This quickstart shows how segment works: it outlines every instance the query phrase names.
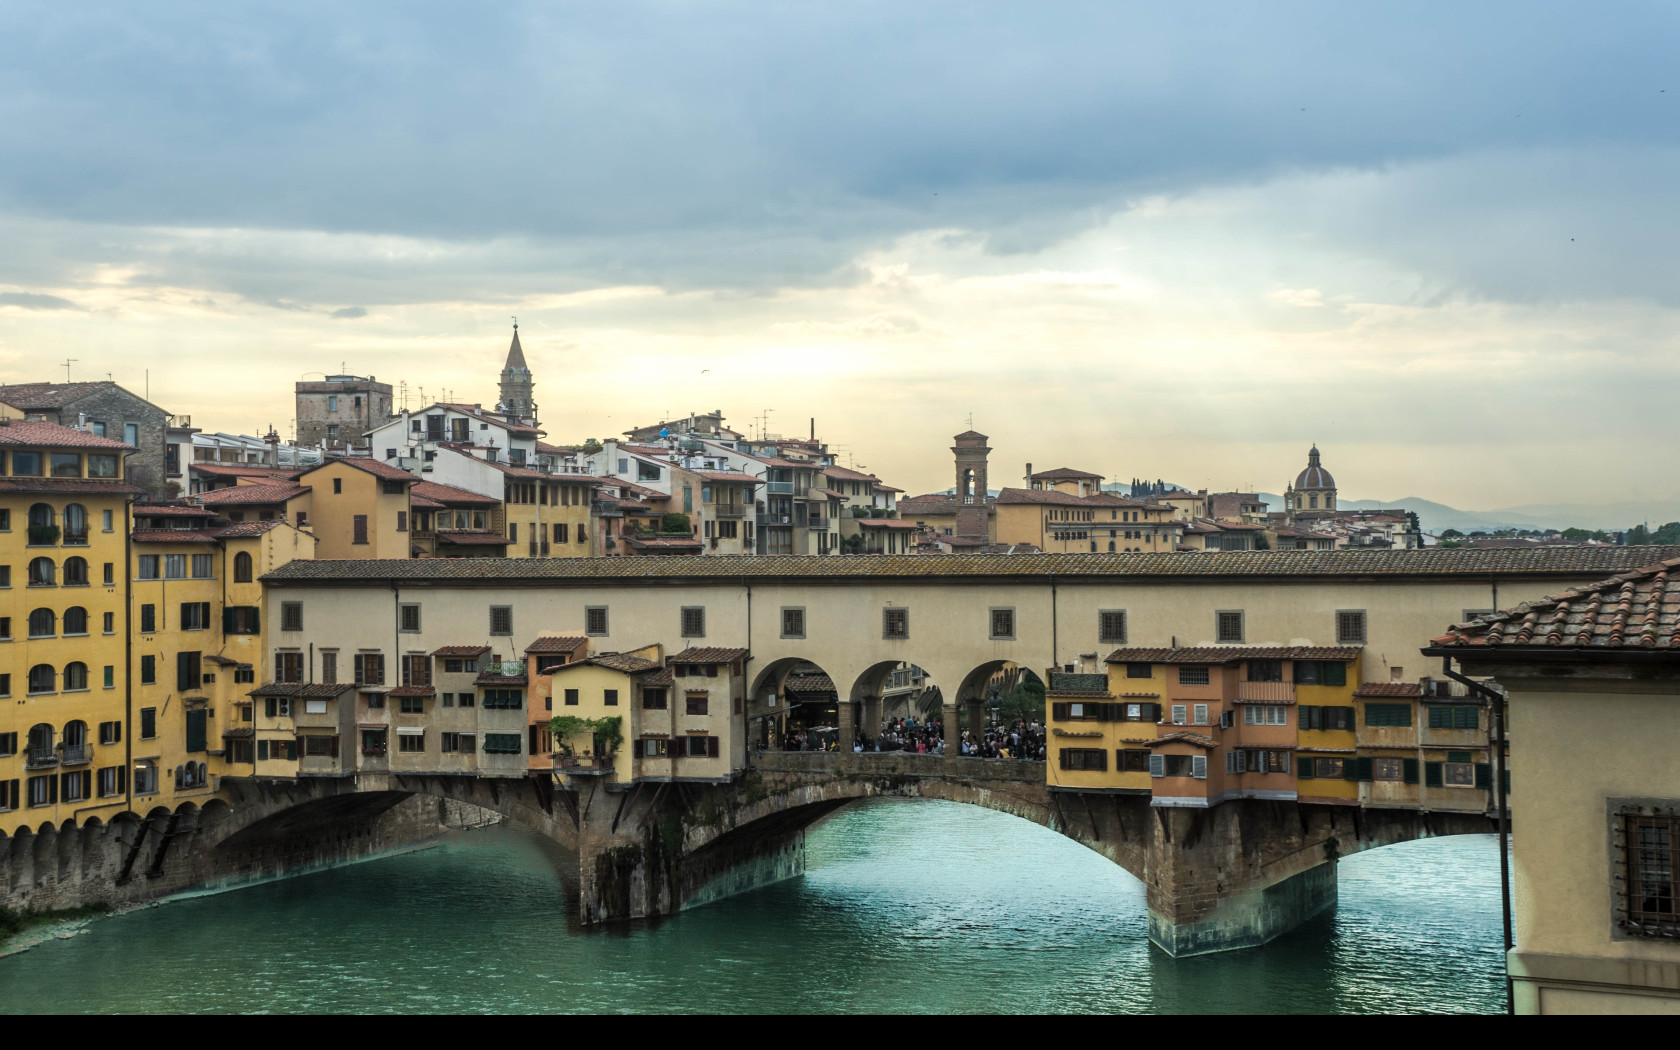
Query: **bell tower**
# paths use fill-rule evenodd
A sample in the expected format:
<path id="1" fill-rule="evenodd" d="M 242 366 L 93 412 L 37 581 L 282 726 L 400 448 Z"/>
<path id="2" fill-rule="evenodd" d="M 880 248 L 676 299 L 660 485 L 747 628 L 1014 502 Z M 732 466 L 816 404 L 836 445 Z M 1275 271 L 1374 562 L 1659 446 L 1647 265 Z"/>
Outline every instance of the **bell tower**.
<path id="1" fill-rule="evenodd" d="M 952 450 L 955 460 L 955 492 L 956 514 L 955 536 L 989 542 L 988 485 L 987 468 L 990 449 L 987 436 L 971 430 L 955 436 Z"/>
<path id="2" fill-rule="evenodd" d="M 515 320 L 511 345 L 500 379 L 500 411 L 509 421 L 536 424 L 536 406 L 534 400 L 534 380 L 524 357 Z"/>

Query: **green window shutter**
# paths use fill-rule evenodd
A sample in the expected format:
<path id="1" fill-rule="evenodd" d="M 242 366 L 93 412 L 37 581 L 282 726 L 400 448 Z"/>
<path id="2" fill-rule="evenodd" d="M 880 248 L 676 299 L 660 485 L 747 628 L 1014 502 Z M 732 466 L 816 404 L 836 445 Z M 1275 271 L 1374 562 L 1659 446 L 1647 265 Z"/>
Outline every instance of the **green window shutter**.
<path id="1" fill-rule="evenodd" d="M 1373 759 L 1369 757 L 1360 757 L 1355 760 L 1356 780 L 1368 782 L 1374 779 Z"/>
<path id="2" fill-rule="evenodd" d="M 1509 768 L 1502 770 L 1502 778 L 1504 790 L 1508 797 L 1511 792 L 1511 778 Z"/>
<path id="3" fill-rule="evenodd" d="M 1306 757 L 1298 757 L 1297 763 L 1298 775 L 1298 779 L 1313 779 L 1314 775 L 1313 768 L 1313 759 Z"/>
<path id="4" fill-rule="evenodd" d="M 1419 760 L 1410 758 L 1407 758 L 1403 760 L 1403 782 L 1407 784 L 1417 784 L 1419 779 Z"/>
<path id="5" fill-rule="evenodd" d="M 1358 775 L 1358 764 L 1359 760 L 1354 758 L 1343 759 L 1343 779 L 1351 781 L 1360 779 Z"/>
<path id="6" fill-rule="evenodd" d="M 1479 709 L 1472 706 L 1466 706 L 1456 708 L 1454 728 L 1467 729 L 1478 729 L 1479 717 Z"/>
<path id="7" fill-rule="evenodd" d="M 228 634 L 233 633 L 234 629 L 233 618 L 234 613 L 232 607 L 223 607 L 222 630 L 224 634 Z"/>
<path id="8" fill-rule="evenodd" d="M 1490 763 L 1475 763 L 1475 786 L 1480 789 L 1492 789 L 1492 768 Z"/>
<path id="9" fill-rule="evenodd" d="M 1442 771 L 1443 763 L 1439 762 L 1425 762 L 1425 787 L 1443 787 L 1443 775 Z"/>
<path id="10" fill-rule="evenodd" d="M 191 752 L 204 752 L 207 748 L 207 710 L 201 708 L 185 711 L 186 733 L 186 751 Z"/>
<path id="11" fill-rule="evenodd" d="M 1443 718 L 1446 709 L 1431 704 L 1428 708 L 1428 728 L 1437 728 L 1450 727 L 1450 714 Z"/>
<path id="12" fill-rule="evenodd" d="M 257 740 L 256 756 L 259 761 L 266 761 L 269 757 L 269 741 L 265 740 Z"/>
<path id="13" fill-rule="evenodd" d="M 1325 662 L 1323 669 L 1324 684 L 1328 686 L 1346 686 L 1346 665 L 1339 662 Z"/>

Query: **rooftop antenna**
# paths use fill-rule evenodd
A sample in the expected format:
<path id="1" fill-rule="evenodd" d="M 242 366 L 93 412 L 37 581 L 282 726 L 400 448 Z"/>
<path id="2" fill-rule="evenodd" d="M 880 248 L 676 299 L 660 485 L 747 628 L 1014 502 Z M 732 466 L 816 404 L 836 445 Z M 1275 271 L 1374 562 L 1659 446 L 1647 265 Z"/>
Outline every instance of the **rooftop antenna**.
<path id="1" fill-rule="evenodd" d="M 80 359 L 67 358 L 63 366 L 66 368 L 66 379 L 67 383 L 70 382 L 71 369 L 70 368 L 71 364 Z"/>

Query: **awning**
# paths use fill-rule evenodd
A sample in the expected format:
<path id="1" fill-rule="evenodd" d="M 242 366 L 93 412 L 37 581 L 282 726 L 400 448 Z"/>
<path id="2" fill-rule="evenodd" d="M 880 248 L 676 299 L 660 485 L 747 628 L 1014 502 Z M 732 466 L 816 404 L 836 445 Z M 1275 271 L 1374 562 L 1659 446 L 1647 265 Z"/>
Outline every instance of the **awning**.
<path id="1" fill-rule="evenodd" d="M 413 736 L 423 736 L 426 730 L 422 727 L 397 727 L 395 731 L 398 735 Z"/>

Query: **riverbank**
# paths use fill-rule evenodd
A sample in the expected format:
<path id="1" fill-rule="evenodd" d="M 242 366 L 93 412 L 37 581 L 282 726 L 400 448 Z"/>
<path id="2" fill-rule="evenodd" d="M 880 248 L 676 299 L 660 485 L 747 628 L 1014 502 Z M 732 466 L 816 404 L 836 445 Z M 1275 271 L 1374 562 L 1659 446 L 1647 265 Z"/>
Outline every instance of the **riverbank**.
<path id="1" fill-rule="evenodd" d="M 119 913 L 108 904 L 95 904 L 68 909 L 56 909 L 38 913 L 19 913 L 0 907 L 0 957 L 16 954 L 50 940 L 67 939 L 84 931 L 90 920 Z"/>

